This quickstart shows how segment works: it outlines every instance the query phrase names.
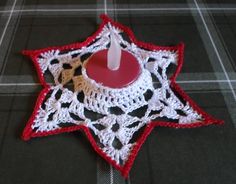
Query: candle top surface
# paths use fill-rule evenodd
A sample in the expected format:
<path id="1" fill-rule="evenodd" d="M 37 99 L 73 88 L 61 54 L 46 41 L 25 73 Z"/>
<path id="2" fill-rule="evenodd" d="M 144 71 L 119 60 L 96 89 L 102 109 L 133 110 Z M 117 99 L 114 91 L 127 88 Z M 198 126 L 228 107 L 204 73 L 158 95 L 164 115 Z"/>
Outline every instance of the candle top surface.
<path id="1" fill-rule="evenodd" d="M 120 66 L 118 70 L 110 70 L 107 66 L 107 57 L 108 49 L 107 49 L 96 52 L 89 59 L 86 65 L 86 69 L 87 75 L 98 83 L 100 83 L 104 86 L 110 87 L 113 88 L 121 88 L 126 86 L 132 83 L 137 79 L 140 74 L 140 67 L 138 62 L 136 58 L 130 53 L 126 51 L 122 50 L 121 55 L 121 57 Z"/>

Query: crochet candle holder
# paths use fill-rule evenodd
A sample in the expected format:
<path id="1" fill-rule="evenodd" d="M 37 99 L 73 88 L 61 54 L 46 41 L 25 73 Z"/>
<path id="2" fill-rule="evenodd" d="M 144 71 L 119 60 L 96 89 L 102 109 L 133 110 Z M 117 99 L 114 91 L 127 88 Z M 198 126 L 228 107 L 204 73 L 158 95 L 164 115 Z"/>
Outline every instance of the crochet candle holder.
<path id="1" fill-rule="evenodd" d="M 110 19 L 105 15 L 101 15 L 102 22 L 97 32 L 83 42 L 59 47 L 51 47 L 39 50 L 23 51 L 23 54 L 30 56 L 33 61 L 38 74 L 39 79 L 44 88 L 38 97 L 34 111 L 25 128 L 22 137 L 25 141 L 31 138 L 50 135 L 80 130 L 84 132 L 96 152 L 117 169 L 120 170 L 125 178 L 128 174 L 138 151 L 148 135 L 155 126 L 160 126 L 174 128 L 191 128 L 213 124 L 222 124 L 223 122 L 212 117 L 199 108 L 185 93 L 176 83 L 175 80 L 182 67 L 183 61 L 183 52 L 184 46 L 182 43 L 176 46 L 166 47 L 158 46 L 138 41 L 130 29 Z M 111 29 L 114 36 L 122 48 L 122 52 L 126 52 L 135 57 L 140 70 L 137 78 L 127 85 L 119 88 L 110 87 L 96 81 L 88 75 L 86 65 L 93 56 L 95 54 L 108 48 L 110 43 Z M 46 82 L 44 75 L 48 72 L 53 76 L 54 82 L 53 84 Z M 170 65 L 177 66 L 173 75 L 169 77 L 166 71 Z M 67 88 L 69 83 L 74 89 Z M 125 33 L 129 39 L 122 37 Z M 131 67 L 126 70 L 132 70 Z"/>

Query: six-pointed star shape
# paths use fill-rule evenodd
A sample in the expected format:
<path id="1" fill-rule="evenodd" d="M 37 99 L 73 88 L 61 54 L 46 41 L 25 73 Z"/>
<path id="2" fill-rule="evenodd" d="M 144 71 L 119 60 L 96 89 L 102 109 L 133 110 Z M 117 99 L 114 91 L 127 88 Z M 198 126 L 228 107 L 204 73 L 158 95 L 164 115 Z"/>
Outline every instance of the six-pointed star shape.
<path id="1" fill-rule="evenodd" d="M 176 128 L 190 128 L 213 124 L 221 124 L 222 120 L 217 120 L 200 109 L 180 87 L 176 84 L 175 80 L 182 67 L 183 61 L 183 52 L 184 46 L 181 42 L 178 46 L 164 47 L 138 41 L 132 32 L 129 28 L 108 18 L 106 15 L 102 15 L 102 22 L 97 32 L 88 37 L 86 41 L 58 47 L 53 47 L 37 50 L 31 50 L 23 51 L 23 54 L 30 56 L 33 61 L 37 71 L 40 82 L 44 88 L 41 92 L 38 98 L 32 115 L 24 130 L 22 137 L 25 141 L 33 137 L 37 137 L 74 131 L 83 130 L 95 151 L 122 173 L 126 177 L 141 146 L 151 131 L 156 126 L 160 126 Z M 129 86 L 119 89 L 110 89 L 98 84 L 86 75 L 85 63 L 91 54 L 109 47 L 111 29 L 113 31 L 123 50 L 127 51 L 136 57 L 142 69 L 140 76 L 134 83 Z M 177 66 L 172 76 L 167 76 L 167 70 L 171 66 Z M 54 82 L 50 83 L 46 81 L 45 76 L 48 73 L 53 76 Z"/>

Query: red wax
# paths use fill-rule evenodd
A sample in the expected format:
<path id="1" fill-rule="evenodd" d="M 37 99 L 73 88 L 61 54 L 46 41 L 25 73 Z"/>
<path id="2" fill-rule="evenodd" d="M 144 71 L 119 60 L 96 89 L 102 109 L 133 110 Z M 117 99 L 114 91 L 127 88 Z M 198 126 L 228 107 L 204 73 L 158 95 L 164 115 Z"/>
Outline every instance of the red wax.
<path id="1" fill-rule="evenodd" d="M 95 53 L 90 57 L 86 65 L 86 69 L 87 75 L 98 83 L 100 83 L 104 86 L 110 87 L 113 88 L 121 88 L 126 86 L 130 84 L 135 81 L 138 77 L 140 73 L 140 68 L 139 64 L 137 60 L 133 55 L 128 52 L 122 50 L 121 54 L 121 59 L 120 66 L 118 70 L 112 70 L 108 69 L 107 64 L 107 55 L 108 49 L 104 50 L 102 50 Z"/>

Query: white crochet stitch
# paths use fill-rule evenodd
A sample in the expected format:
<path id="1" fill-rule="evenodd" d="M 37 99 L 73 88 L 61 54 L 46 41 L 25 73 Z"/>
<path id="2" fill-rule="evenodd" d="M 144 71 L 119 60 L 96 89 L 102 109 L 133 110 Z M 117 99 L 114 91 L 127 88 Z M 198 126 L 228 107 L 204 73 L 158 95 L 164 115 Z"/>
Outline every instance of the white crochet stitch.
<path id="1" fill-rule="evenodd" d="M 200 121 L 203 119 L 188 103 L 181 101 L 175 94 L 170 86 L 170 82 L 166 73 L 168 66 L 177 63 L 178 53 L 174 51 L 149 51 L 138 47 L 138 46 L 123 39 L 121 35 L 121 31 L 111 25 L 107 25 L 103 29 L 94 42 L 88 46 L 80 49 L 72 49 L 65 53 L 61 53 L 57 50 L 43 53 L 37 61 L 41 69 L 44 73 L 48 71 L 52 74 L 55 84 L 50 87 L 50 91 L 44 102 L 39 109 L 36 117 L 31 127 L 37 132 L 46 132 L 74 124 L 78 125 L 82 124 L 89 127 L 97 141 L 98 145 L 102 151 L 119 165 L 124 165 L 128 158 L 131 151 L 137 140 L 135 133 L 141 131 L 150 122 L 159 118 L 165 118 L 173 122 L 185 124 Z M 86 63 L 85 54 L 91 54 L 107 48 L 110 41 L 110 29 L 112 30 L 122 49 L 134 55 L 137 59 L 140 65 L 141 73 L 137 80 L 128 86 L 118 89 L 110 88 L 97 83 L 92 79 L 87 76 L 85 67 Z M 66 89 L 71 82 L 74 86 L 74 90 Z M 74 70 L 79 70 L 79 75 L 75 74 Z M 64 64 L 68 65 L 66 69 Z"/>

